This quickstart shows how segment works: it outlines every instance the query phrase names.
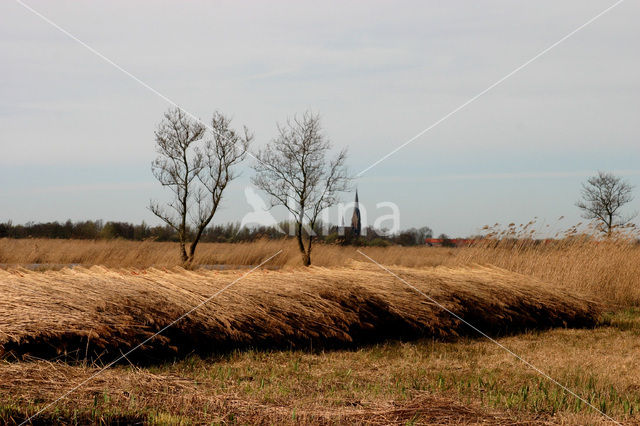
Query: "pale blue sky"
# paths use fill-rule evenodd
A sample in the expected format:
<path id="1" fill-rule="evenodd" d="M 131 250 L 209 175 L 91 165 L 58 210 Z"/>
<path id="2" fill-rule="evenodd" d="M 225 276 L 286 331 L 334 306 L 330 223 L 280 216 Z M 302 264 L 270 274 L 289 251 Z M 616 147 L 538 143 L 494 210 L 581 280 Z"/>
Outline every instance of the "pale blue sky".
<path id="1" fill-rule="evenodd" d="M 337 147 L 348 146 L 350 170 L 357 173 L 613 3 L 609 1 L 355 2 L 265 2 L 241 5 L 235 2 L 91 2 L 26 0 L 28 4 L 189 111 L 207 120 L 216 108 L 255 130 L 257 147 L 274 136 L 275 122 L 308 108 L 321 113 L 326 131 Z M 567 226 L 580 220 L 575 204 L 582 180 L 599 169 L 614 171 L 640 187 L 638 114 L 640 109 L 639 3 L 628 0 L 490 92 L 361 177 L 357 182 L 362 201 L 375 216 L 375 202 L 392 201 L 400 206 L 402 227 L 429 225 L 436 231 L 461 236 L 475 233 L 484 224 L 539 221 L 554 224 L 561 214 Z M 150 197 L 162 199 L 165 195 L 149 171 L 154 154 L 153 132 L 167 103 L 12 0 L 0 2 L 0 222 L 96 219 L 156 222 L 146 208 Z M 217 222 L 238 221 L 249 209 L 243 190 L 252 171 L 246 166 L 242 177 L 230 187 Z M 640 210 L 640 190 L 631 209 Z"/>

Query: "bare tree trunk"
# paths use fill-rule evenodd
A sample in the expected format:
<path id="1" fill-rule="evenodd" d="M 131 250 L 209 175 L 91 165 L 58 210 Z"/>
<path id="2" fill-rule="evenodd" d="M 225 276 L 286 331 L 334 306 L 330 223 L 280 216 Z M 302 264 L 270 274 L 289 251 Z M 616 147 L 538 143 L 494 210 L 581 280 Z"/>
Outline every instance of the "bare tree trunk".
<path id="1" fill-rule="evenodd" d="M 607 231 L 607 235 L 610 237 L 612 233 L 613 229 L 613 218 L 611 212 L 608 216 Z"/>
<path id="2" fill-rule="evenodd" d="M 303 227 L 302 223 L 297 223 L 297 228 L 296 237 L 298 244 L 299 249 L 302 256 L 303 265 L 305 266 L 309 266 L 310 264 L 310 255 L 305 248 L 303 240 Z"/>
<path id="3" fill-rule="evenodd" d="M 188 236 L 187 235 L 187 223 L 189 188 L 190 166 L 187 157 L 187 151 L 185 147 L 182 152 L 182 157 L 185 170 L 183 180 L 184 184 L 183 189 L 184 193 L 181 202 L 182 208 L 181 212 L 180 239 L 180 247 L 183 266 L 187 266 L 188 258 L 185 248 Z"/>
<path id="4" fill-rule="evenodd" d="M 195 255 L 195 250 L 198 243 L 199 238 L 198 238 L 192 242 L 189 249 L 188 257 L 188 261 L 189 263 L 193 262 Z"/>
<path id="5" fill-rule="evenodd" d="M 184 237 L 181 237 L 180 240 L 180 248 L 181 258 L 183 265 L 187 263 L 189 259 L 188 254 L 187 256 L 186 248 L 185 244 Z"/>
<path id="6" fill-rule="evenodd" d="M 194 260 L 196 248 L 198 244 L 204 230 L 204 227 L 201 227 L 198 231 L 193 241 L 190 246 L 188 256 L 188 262 L 190 263 Z"/>
<path id="7" fill-rule="evenodd" d="M 310 266 L 311 262 L 310 258 L 310 254 L 308 253 L 303 253 L 302 257 L 303 261 L 303 266 L 308 267 Z"/>
<path id="8" fill-rule="evenodd" d="M 309 234 L 308 241 L 306 251 L 306 256 L 303 260 L 304 266 L 310 266 L 311 262 L 311 252 L 312 238 L 314 238 L 310 235 Z"/>

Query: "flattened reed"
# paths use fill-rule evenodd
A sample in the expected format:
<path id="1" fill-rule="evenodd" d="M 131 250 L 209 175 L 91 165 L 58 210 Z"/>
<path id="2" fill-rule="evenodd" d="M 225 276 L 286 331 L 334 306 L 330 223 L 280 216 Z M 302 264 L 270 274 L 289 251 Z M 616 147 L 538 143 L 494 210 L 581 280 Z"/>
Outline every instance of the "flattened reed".
<path id="1" fill-rule="evenodd" d="M 392 338 L 404 339 L 427 336 L 446 340 L 474 332 L 439 307 L 390 275 L 369 264 L 355 262 L 348 268 L 310 268 L 303 270 L 255 271 L 155 339 L 140 351 L 156 359 L 192 352 L 207 352 L 249 347 L 307 347 L 320 348 L 345 347 Z M 240 276 L 242 271 L 189 271 L 182 269 L 112 269 L 97 267 L 53 271 L 0 270 L 0 350 L 5 354 L 51 357 L 61 354 L 79 359 L 101 357 L 107 350 L 109 359 L 134 346 Z M 495 335 L 560 326 L 592 326 L 600 315 L 600 306 L 535 279 L 493 267 L 425 268 L 397 268 L 393 269 L 412 284 L 479 328 Z"/>

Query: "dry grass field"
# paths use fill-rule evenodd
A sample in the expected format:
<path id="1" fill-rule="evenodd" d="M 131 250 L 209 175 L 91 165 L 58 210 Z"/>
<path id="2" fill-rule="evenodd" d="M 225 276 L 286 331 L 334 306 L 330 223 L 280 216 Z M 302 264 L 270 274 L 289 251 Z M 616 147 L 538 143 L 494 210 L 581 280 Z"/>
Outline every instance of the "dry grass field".
<path id="1" fill-rule="evenodd" d="M 179 269 L 176 246 L 169 243 L 110 241 L 0 240 L 0 349 L 0 423 L 18 423 L 144 339 L 248 271 L 245 265 L 254 265 L 282 249 L 269 268 L 253 272 L 181 322 L 35 419 L 32 423 L 165 424 L 610 424 L 608 420 L 439 308 L 394 277 L 368 262 L 352 247 L 317 245 L 312 257 L 316 267 L 301 269 L 296 247 L 288 241 L 265 241 L 249 244 L 202 244 L 194 270 Z M 634 243 L 566 239 L 543 245 L 523 241 L 492 243 L 457 249 L 417 247 L 361 248 L 363 252 L 496 339 L 567 386 L 608 415 L 625 424 L 640 424 L 640 250 Z M 229 265 L 230 270 L 197 269 L 204 265 Z M 19 267 L 42 263 L 40 272 Z M 67 263 L 84 265 L 69 269 Z"/>
<path id="2" fill-rule="evenodd" d="M 467 268 L 397 269 L 397 273 L 423 293 L 419 293 L 372 264 L 355 263 L 348 268 L 313 268 L 303 271 L 257 271 L 243 277 L 239 271 L 220 272 L 212 271 L 108 269 L 103 267 L 81 268 L 42 272 L 23 271 L 0 271 L 0 294 L 4 295 L 0 309 L 0 350 L 15 355 L 29 354 L 49 358 L 62 354 L 93 359 L 106 351 L 111 354 L 126 351 L 236 280 L 241 280 L 148 344 L 145 349 L 157 357 L 190 352 L 207 353 L 237 348 L 304 347 L 321 349 L 356 345 L 391 338 L 427 337 L 445 340 L 472 333 L 471 329 L 423 295 L 428 295 L 452 312 L 492 335 L 502 335 L 530 329 L 594 326 L 600 315 L 600 305 L 531 278 L 500 269 L 484 267 Z"/>
<path id="3" fill-rule="evenodd" d="M 551 425 L 555 424 L 588 425 L 613 424 L 515 359 L 490 341 L 474 338 L 462 338 L 452 343 L 426 339 L 409 342 L 386 342 L 349 350 L 320 351 L 294 350 L 245 350 L 204 357 L 195 355 L 173 362 L 142 368 L 133 364 L 123 364 L 106 371 L 42 416 L 43 422 L 115 424 L 117 420 L 158 424 L 416 424 Z M 555 329 L 500 338 L 499 342 L 541 368 L 617 420 L 628 425 L 639 423 L 640 397 L 640 311 L 620 313 L 597 329 Z M 16 422 L 98 371 L 98 365 L 49 362 L 34 359 L 28 362 L 3 362 L 0 367 L 0 420 Z"/>
<path id="4" fill-rule="evenodd" d="M 576 238 L 567 238 L 543 245 L 535 245 L 527 240 L 482 243 L 473 247 L 456 248 L 426 247 L 365 247 L 360 249 L 373 259 L 383 264 L 408 267 L 463 266 L 475 264 L 496 266 L 533 277 L 620 306 L 640 306 L 640 245 L 625 240 L 607 241 L 592 241 Z M 117 240 L 105 241 L 27 239 L 23 240 L 0 239 L 0 264 L 6 268 L 12 265 L 47 264 L 47 268 L 59 268 L 67 264 L 98 265 L 110 267 L 162 267 L 169 268 L 180 265 L 177 243 L 139 242 Z M 232 267 L 255 265 L 282 249 L 281 254 L 270 261 L 266 267 L 295 268 L 300 267 L 300 256 L 293 240 L 264 240 L 252 243 L 227 244 L 205 243 L 199 245 L 195 265 L 228 265 Z M 325 267 L 347 266 L 353 261 L 366 261 L 356 247 L 317 244 L 312 254 L 313 265 Z"/>

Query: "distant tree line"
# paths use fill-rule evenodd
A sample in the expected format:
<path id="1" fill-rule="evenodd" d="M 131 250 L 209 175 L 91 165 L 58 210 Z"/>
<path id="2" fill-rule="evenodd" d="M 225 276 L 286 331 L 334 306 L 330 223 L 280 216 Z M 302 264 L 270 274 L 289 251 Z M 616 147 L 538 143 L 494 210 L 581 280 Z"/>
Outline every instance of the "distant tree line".
<path id="1" fill-rule="evenodd" d="M 179 238 L 178 232 L 169 225 L 150 226 L 143 222 L 139 224 L 114 221 L 74 221 L 68 220 L 64 222 L 56 222 L 14 224 L 10 221 L 0 224 L 0 238 L 13 238 L 18 239 L 33 238 L 72 239 L 97 240 L 102 239 L 106 240 L 115 239 L 138 241 L 148 240 L 178 242 Z M 323 232 L 323 224 L 318 222 L 314 228 L 317 241 L 329 244 L 372 246 L 383 246 L 398 245 L 407 246 L 424 245 L 425 238 L 429 238 L 433 235 L 429 227 L 407 229 L 391 236 L 376 232 L 372 227 L 367 227 L 359 238 L 354 238 L 348 230 L 341 230 L 336 226 L 328 226 L 327 231 Z M 240 227 L 239 222 L 208 226 L 202 233 L 201 242 L 249 242 L 265 238 L 270 239 L 295 238 L 284 234 L 279 229 L 288 231 L 290 224 L 284 221 L 276 226 Z M 187 226 L 186 232 L 191 235 L 197 231 Z"/>
<path id="2" fill-rule="evenodd" d="M 136 240 L 155 239 L 161 241 L 172 241 L 174 232 L 165 226 L 157 226 L 151 227 L 144 223 L 137 225 L 124 222 L 118 222 L 110 221 L 105 223 L 101 220 L 91 221 L 74 221 L 68 220 L 64 222 L 52 222 L 38 223 L 32 222 L 14 225 L 11 221 L 0 224 L 0 238 L 41 238 L 64 239 L 117 239 Z"/>

